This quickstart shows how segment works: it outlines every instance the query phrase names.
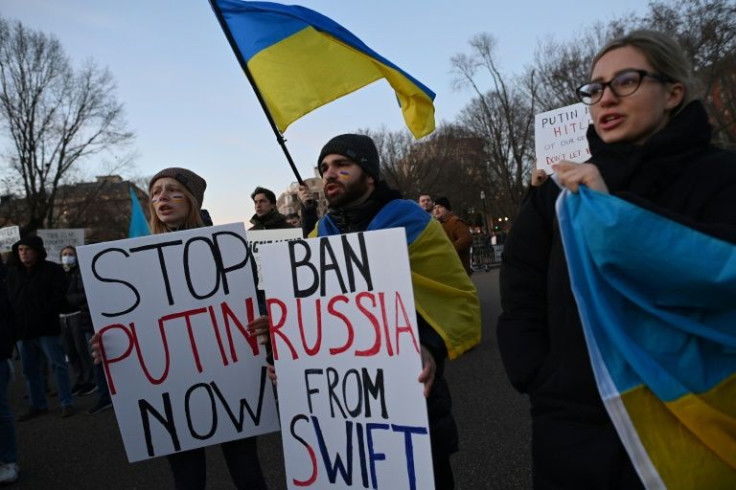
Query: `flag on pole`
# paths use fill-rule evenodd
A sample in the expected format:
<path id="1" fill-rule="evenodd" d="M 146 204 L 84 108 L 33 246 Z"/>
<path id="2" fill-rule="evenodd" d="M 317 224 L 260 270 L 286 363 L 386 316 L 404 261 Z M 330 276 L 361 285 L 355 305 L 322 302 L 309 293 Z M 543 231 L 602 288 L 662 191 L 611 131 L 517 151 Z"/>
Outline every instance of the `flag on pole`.
<path id="1" fill-rule="evenodd" d="M 317 108 L 355 91 L 381 78 L 385 78 L 395 91 L 407 126 L 416 138 L 421 138 L 435 129 L 433 100 L 436 95 L 416 79 L 374 51 L 346 29 L 332 20 L 312 10 L 299 6 L 290 6 L 274 3 L 237 0 L 210 0 L 213 8 L 218 16 L 236 54 L 249 72 L 277 127 L 282 133 L 295 120 Z"/>
<path id="2" fill-rule="evenodd" d="M 146 218 L 133 186 L 130 186 L 129 190 L 131 198 L 131 216 L 129 228 L 129 238 L 151 235 Z"/>
<path id="3" fill-rule="evenodd" d="M 732 488 L 736 479 L 736 268 L 736 246 L 701 233 L 615 197 L 582 188 L 577 195 L 564 190 L 557 202 L 557 213 L 571 280 L 599 390 L 620 437 L 647 488 L 689 489 L 698 488 Z"/>

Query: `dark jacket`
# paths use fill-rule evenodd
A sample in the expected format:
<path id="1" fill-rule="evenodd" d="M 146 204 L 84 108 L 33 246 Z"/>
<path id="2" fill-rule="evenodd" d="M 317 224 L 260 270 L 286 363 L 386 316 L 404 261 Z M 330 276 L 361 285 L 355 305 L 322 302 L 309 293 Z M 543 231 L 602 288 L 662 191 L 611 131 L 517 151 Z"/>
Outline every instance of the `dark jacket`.
<path id="1" fill-rule="evenodd" d="M 12 355 L 14 344 L 17 339 L 17 335 L 12 308 L 9 301 L 5 282 L 6 276 L 5 266 L 0 262 L 0 361 L 10 358 Z"/>
<path id="2" fill-rule="evenodd" d="M 447 350 L 443 339 L 417 311 L 417 320 L 420 343 L 430 351 L 436 361 L 437 369 L 434 382 L 427 402 L 432 448 L 433 452 L 439 454 L 450 454 L 458 451 L 458 434 L 454 418 L 451 412 L 452 401 L 448 385 L 443 375 L 444 369 L 444 360 L 447 356 Z M 403 198 L 398 191 L 389 188 L 387 184 L 381 181 L 366 202 L 355 208 L 348 208 L 330 209 L 327 214 L 338 229 L 343 233 L 365 231 L 373 219 L 384 206 L 393 200 Z"/>
<path id="3" fill-rule="evenodd" d="M 280 213 L 274 208 L 265 215 L 261 216 L 254 214 L 250 221 L 254 226 L 250 229 L 257 230 L 279 229 L 292 228 L 294 227 L 286 221 L 286 217 Z"/>
<path id="4" fill-rule="evenodd" d="M 501 274 L 502 313 L 497 324 L 499 347 L 508 376 L 515 389 L 530 394 L 535 436 L 543 439 L 547 431 L 551 437 L 567 438 L 570 449 L 576 442 L 567 434 L 551 434 L 560 427 L 560 421 L 566 421 L 578 431 L 580 440 L 595 439 L 595 434 L 605 431 L 615 434 L 598 392 L 588 354 L 575 300 L 572 293 L 554 208 L 559 190 L 551 178 L 530 195 L 514 222 L 505 244 Z M 642 146 L 602 143 L 591 125 L 588 135 L 592 157 L 589 162 L 596 165 L 612 194 L 711 235 L 736 243 L 736 154 L 713 147 L 710 143 L 710 129 L 705 111 L 699 101 L 690 104 L 662 130 L 654 135 Z M 586 452 L 608 450 L 602 447 L 586 447 L 581 444 L 573 451 L 583 459 Z M 603 477 L 618 473 L 614 466 L 590 469 Z M 637 247 L 637 236 L 631 236 L 631 247 Z"/>
<path id="5" fill-rule="evenodd" d="M 60 265 L 46 260 L 46 253 L 40 238 L 36 237 L 27 237 L 14 244 L 12 250 L 14 262 L 7 270 L 7 285 L 10 301 L 14 311 L 19 339 L 30 339 L 42 336 L 51 336 L 60 335 L 59 314 L 64 306 L 67 283 L 64 271 Z M 19 261 L 18 250 L 19 245 L 26 245 L 36 250 L 38 257 L 37 261 L 31 268 L 27 268 Z"/>
<path id="6" fill-rule="evenodd" d="M 68 286 L 66 292 L 66 313 L 80 312 L 80 314 L 71 317 L 73 322 L 78 322 L 78 326 L 85 331 L 93 331 L 93 327 L 83 283 L 81 272 L 78 266 L 74 266 L 70 270 L 66 271 L 68 282 Z"/>

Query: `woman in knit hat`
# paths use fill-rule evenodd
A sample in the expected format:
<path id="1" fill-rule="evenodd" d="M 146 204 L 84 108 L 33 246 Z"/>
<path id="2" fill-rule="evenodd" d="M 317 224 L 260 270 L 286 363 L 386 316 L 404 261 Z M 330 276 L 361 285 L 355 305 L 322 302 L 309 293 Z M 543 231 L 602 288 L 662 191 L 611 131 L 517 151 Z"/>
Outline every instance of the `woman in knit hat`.
<path id="1" fill-rule="evenodd" d="M 150 181 L 149 192 L 151 217 L 149 223 L 152 234 L 157 234 L 196 228 L 205 226 L 201 210 L 206 183 L 203 178 L 188 169 L 173 167 L 159 171 Z M 256 437 L 251 437 L 220 444 L 228 469 L 236 488 L 257 490 L 267 488 L 258 459 Z M 204 489 L 206 485 L 206 457 L 204 448 L 198 448 L 166 456 L 173 474 L 175 489 Z M 96 359 L 100 359 L 99 348 L 99 339 L 96 334 L 92 341 Z"/>
<path id="2" fill-rule="evenodd" d="M 206 186 L 206 181 L 194 172 L 183 168 L 171 167 L 160 171 L 152 178 L 149 185 L 150 224 L 151 233 L 156 234 L 179 230 L 196 228 L 204 226 L 200 211 Z"/>

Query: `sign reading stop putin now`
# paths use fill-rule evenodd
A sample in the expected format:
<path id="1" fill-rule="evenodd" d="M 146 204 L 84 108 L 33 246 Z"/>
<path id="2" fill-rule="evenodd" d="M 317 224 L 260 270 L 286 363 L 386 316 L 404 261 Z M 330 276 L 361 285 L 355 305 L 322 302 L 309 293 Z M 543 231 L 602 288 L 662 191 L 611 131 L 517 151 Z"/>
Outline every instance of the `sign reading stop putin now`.
<path id="1" fill-rule="evenodd" d="M 422 385 L 417 381 L 422 366 L 405 232 L 402 228 L 276 243 L 260 247 L 278 389 L 279 406 L 288 488 L 350 488 L 432 489 L 434 484 L 426 404 Z"/>
<path id="2" fill-rule="evenodd" d="M 132 462 L 279 430 L 272 385 L 268 379 L 264 347 L 247 332 L 247 323 L 258 315 L 253 263 L 243 224 L 239 223 L 109 242 L 79 247 L 78 255 L 95 330 L 100 337 L 103 365 L 128 458 Z"/>

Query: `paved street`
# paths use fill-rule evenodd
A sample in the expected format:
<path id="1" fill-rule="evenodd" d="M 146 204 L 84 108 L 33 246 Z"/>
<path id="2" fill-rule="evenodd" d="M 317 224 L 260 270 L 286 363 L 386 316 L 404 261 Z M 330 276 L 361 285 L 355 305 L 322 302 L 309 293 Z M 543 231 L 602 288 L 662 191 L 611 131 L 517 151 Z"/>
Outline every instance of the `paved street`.
<path id="1" fill-rule="evenodd" d="M 458 490 L 491 489 L 530 489 L 530 428 L 527 400 L 513 391 L 507 381 L 500 362 L 495 335 L 495 323 L 499 311 L 498 268 L 486 273 L 476 273 L 473 278 L 480 292 L 483 310 L 483 340 L 480 346 L 448 366 L 447 375 L 454 398 L 454 410 L 461 434 L 461 451 L 452 458 Z M 52 399 L 51 414 L 18 425 L 18 434 L 21 480 L 10 488 L 39 490 L 44 489 L 148 489 L 171 488 L 171 478 L 164 458 L 132 464 L 127 462 L 115 417 L 112 410 L 93 416 L 83 413 L 95 403 L 95 395 L 77 399 L 78 414 L 61 420 L 56 398 Z M 261 460 L 270 489 L 284 489 L 285 485 L 280 439 L 276 434 L 259 438 Z M 208 449 L 208 489 L 232 489 L 223 459 L 217 449 Z M 19 375 L 11 385 L 10 396 L 16 415 L 24 411 L 23 386 Z"/>

